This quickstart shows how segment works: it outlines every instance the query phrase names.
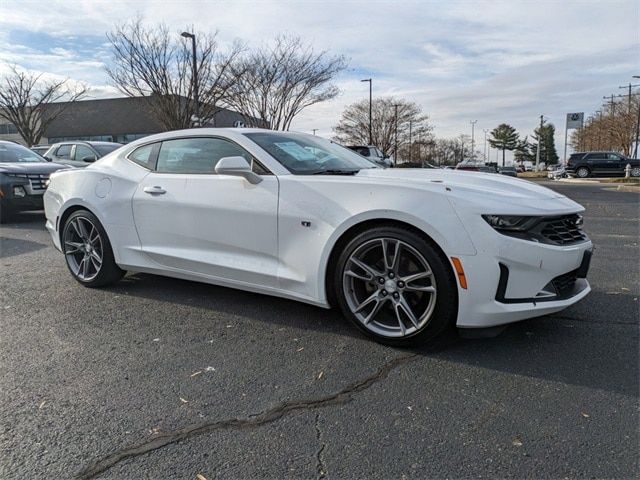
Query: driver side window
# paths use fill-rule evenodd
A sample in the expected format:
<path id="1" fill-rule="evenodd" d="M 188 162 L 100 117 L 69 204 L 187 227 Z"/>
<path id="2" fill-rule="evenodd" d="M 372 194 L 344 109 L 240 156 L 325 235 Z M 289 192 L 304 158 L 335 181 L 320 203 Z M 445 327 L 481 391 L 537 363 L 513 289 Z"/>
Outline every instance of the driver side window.
<path id="1" fill-rule="evenodd" d="M 221 158 L 235 156 L 243 156 L 249 165 L 253 164 L 253 157 L 242 148 L 233 142 L 221 138 L 203 137 L 201 138 L 187 138 L 163 141 L 158 156 L 156 171 L 162 173 L 215 174 L 215 166 Z M 265 172 L 253 170 L 260 175 Z"/>

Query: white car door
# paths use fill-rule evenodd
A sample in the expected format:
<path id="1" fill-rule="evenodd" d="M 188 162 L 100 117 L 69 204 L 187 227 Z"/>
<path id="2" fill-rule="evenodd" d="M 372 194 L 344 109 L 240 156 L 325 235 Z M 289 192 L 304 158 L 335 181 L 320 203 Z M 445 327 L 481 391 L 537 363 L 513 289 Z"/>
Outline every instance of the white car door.
<path id="1" fill-rule="evenodd" d="M 267 171 L 241 147 L 227 139 L 215 137 L 193 137 L 163 141 L 159 147 L 156 167 L 139 185 L 133 197 L 134 220 L 143 250 L 157 263 L 169 269 L 199 274 L 242 283 L 277 286 L 277 234 L 278 178 Z M 252 162 L 255 172 L 261 174 L 263 180 L 255 186 L 239 176 L 217 175 L 213 169 L 220 158 L 239 155 Z"/>

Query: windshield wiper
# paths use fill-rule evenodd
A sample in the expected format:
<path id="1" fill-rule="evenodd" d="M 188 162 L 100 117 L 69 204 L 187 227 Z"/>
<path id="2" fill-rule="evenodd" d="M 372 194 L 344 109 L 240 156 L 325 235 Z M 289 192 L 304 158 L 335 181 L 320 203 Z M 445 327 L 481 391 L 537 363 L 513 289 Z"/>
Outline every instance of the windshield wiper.
<path id="1" fill-rule="evenodd" d="M 354 175 L 356 174 L 361 170 L 357 169 L 326 169 L 328 170 L 323 170 L 311 173 L 313 175 Z"/>

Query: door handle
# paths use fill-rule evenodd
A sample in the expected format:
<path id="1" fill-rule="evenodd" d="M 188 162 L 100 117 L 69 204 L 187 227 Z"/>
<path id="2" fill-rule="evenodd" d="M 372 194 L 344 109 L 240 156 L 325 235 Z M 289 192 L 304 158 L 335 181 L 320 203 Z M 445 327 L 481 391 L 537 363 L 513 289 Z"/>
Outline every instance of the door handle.
<path id="1" fill-rule="evenodd" d="M 154 195 L 155 194 L 164 194 L 167 192 L 160 186 L 154 186 L 152 187 L 144 187 L 143 191 L 146 193 Z"/>

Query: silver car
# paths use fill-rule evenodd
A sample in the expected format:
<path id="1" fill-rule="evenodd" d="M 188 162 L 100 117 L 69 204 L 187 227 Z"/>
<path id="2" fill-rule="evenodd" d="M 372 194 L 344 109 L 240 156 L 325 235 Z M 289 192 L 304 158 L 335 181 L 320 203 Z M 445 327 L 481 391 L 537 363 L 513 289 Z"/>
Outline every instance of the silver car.
<path id="1" fill-rule="evenodd" d="M 77 167 L 85 167 L 96 160 L 121 147 L 121 143 L 93 141 L 67 141 L 53 144 L 43 155 L 47 160 L 61 164 Z"/>

